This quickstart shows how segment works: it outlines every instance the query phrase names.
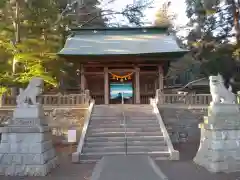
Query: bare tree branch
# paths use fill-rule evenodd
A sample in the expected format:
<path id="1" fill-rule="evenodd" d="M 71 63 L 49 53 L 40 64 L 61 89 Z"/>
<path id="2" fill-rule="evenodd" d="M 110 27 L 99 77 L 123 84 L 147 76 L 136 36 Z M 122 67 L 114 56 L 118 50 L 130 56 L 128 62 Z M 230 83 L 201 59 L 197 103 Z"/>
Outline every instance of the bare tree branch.
<path id="1" fill-rule="evenodd" d="M 149 2 L 145 4 L 141 5 L 142 4 L 137 5 L 135 4 L 131 4 L 127 5 L 125 9 L 122 11 L 103 10 L 102 12 L 88 20 L 79 26 L 80 28 L 83 27 L 94 20 L 95 19 L 101 16 L 117 15 L 121 15 L 125 16 L 130 19 L 131 18 L 137 18 L 135 17 L 131 17 L 131 14 L 128 14 L 132 12 L 132 13 L 136 13 L 140 14 L 142 10 L 150 6 L 153 2 L 154 1 Z M 82 13 L 82 15 L 91 15 L 92 13 L 92 12 L 90 13 Z M 106 13 L 104 14 L 101 13 Z M 111 2 L 113 2 L 112 0 Z"/>

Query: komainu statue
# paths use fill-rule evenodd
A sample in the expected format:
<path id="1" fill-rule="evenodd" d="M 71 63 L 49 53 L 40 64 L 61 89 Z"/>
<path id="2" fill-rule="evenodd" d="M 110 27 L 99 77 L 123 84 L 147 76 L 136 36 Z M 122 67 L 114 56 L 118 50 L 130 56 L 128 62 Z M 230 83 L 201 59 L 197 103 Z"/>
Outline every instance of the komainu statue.
<path id="1" fill-rule="evenodd" d="M 236 104 L 236 97 L 234 93 L 232 93 L 232 89 L 231 86 L 227 89 L 224 84 L 224 80 L 222 76 L 219 74 L 216 76 L 210 76 L 209 79 L 210 91 L 212 98 L 212 103 L 217 103 L 232 104 Z"/>
<path id="2" fill-rule="evenodd" d="M 28 85 L 26 89 L 20 89 L 20 91 L 19 95 L 18 95 L 16 100 L 18 108 L 23 106 L 28 105 L 31 103 L 28 101 L 31 101 L 32 105 L 37 105 L 40 103 L 37 103 L 37 96 L 41 94 L 43 89 L 44 83 L 43 79 L 38 77 L 33 77 L 35 78 L 32 78 Z"/>

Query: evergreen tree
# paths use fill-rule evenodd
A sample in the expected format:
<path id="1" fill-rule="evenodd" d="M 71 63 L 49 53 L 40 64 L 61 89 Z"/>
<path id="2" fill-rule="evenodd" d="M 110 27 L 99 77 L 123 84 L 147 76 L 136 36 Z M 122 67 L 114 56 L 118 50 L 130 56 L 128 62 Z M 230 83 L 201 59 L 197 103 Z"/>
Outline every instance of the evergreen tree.
<path id="1" fill-rule="evenodd" d="M 6 86 L 21 84 L 23 85 L 29 82 L 32 77 L 37 76 L 41 77 L 49 84 L 56 86 L 57 84 L 57 78 L 60 71 L 59 62 L 56 56 L 56 53 L 59 49 L 61 45 L 59 36 L 61 29 L 58 23 L 55 26 L 55 22 L 59 15 L 60 11 L 60 7 L 57 0 L 30 0 L 26 2 L 22 0 L 14 1 L 7 0 L 1 3 L 0 12 L 1 12 L 0 21 L 0 42 L 1 54 L 3 63 L 0 64 L 0 67 L 6 71 L 1 71 L 0 76 L 1 85 L 2 84 Z"/>
<path id="2" fill-rule="evenodd" d="M 107 19 L 102 15 L 102 10 L 98 7 L 96 7 L 100 4 L 99 0 L 86 0 L 82 2 L 84 3 L 82 4 L 80 4 L 77 11 L 76 23 L 78 23 L 75 25 L 82 27 L 80 26 L 84 27 L 99 28 L 106 27 L 106 23 Z"/>
<path id="3" fill-rule="evenodd" d="M 170 2 L 165 2 L 158 10 L 156 14 L 155 21 L 154 25 L 155 24 L 157 26 L 169 27 L 172 26 L 173 22 L 171 21 L 175 19 L 175 15 L 172 13 L 171 13 L 169 8 L 171 4 Z"/>
<path id="4" fill-rule="evenodd" d="M 187 15 L 190 20 L 188 25 L 190 29 L 189 34 L 187 38 L 189 47 L 193 53 L 194 58 L 202 62 L 202 70 L 205 75 L 208 75 L 220 73 L 228 80 L 234 75 L 236 62 L 236 56 L 234 57 L 235 52 L 238 46 L 238 43 L 235 45 L 228 41 L 235 35 L 232 31 L 234 27 L 233 4 L 229 4 L 229 1 L 221 1 L 211 0 L 207 1 L 199 0 L 191 1 L 193 0 L 186 0 L 187 8 Z"/>

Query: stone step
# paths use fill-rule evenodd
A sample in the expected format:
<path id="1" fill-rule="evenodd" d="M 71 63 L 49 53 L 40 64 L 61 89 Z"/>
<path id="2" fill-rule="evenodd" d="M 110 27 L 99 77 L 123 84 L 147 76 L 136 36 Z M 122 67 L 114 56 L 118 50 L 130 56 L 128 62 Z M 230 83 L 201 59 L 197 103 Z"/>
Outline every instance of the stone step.
<path id="1" fill-rule="evenodd" d="M 94 163 L 98 161 L 104 156 L 110 156 L 115 155 L 113 156 L 120 155 L 126 155 L 125 152 L 109 152 L 105 153 L 87 153 L 81 154 L 80 161 L 80 163 Z M 167 150 L 166 152 L 147 152 L 149 153 L 143 152 L 133 152 L 127 154 L 129 155 L 148 155 L 154 159 L 161 160 L 169 160 L 170 158 L 170 154 Z"/>
<path id="2" fill-rule="evenodd" d="M 109 114 L 105 113 L 106 114 L 102 113 L 104 114 L 100 113 L 102 114 L 99 113 L 95 114 L 96 113 L 92 113 L 91 116 L 99 119 L 100 118 L 108 118 L 109 119 L 119 117 L 123 117 L 123 115 L 121 114 L 111 114 L 113 115 Z"/>
<path id="3" fill-rule="evenodd" d="M 92 148 L 96 147 L 100 147 L 117 146 L 124 146 L 125 144 L 125 140 L 123 141 L 119 141 L 113 142 L 109 141 L 105 142 L 101 142 L 95 141 L 97 142 L 91 141 L 86 141 L 84 144 L 84 146 L 88 147 L 92 147 Z M 165 146 L 166 144 L 167 143 L 163 140 L 155 141 L 149 141 L 151 140 L 145 141 L 129 140 L 127 138 L 127 143 L 132 145 L 133 146 Z"/>
<path id="4" fill-rule="evenodd" d="M 132 136 L 155 136 L 162 135 L 162 132 L 160 130 L 156 132 L 133 132 L 135 131 L 131 132 L 128 131 L 124 132 L 96 132 L 92 133 L 87 132 L 87 136 L 90 137 L 114 137 L 112 136 L 117 137 L 122 137 L 122 136 L 124 137 L 126 133 L 127 137 Z"/>
<path id="5" fill-rule="evenodd" d="M 160 127 L 146 127 L 148 126 L 144 127 L 130 127 L 126 126 L 126 131 L 129 132 L 161 132 L 161 131 Z M 88 133 L 106 132 L 125 132 L 125 128 L 123 125 L 122 127 L 114 128 L 107 128 L 91 127 L 89 130 L 88 128 Z"/>
<path id="6" fill-rule="evenodd" d="M 112 120 L 116 120 L 121 119 L 124 117 L 122 116 L 101 116 L 97 115 L 99 116 L 94 115 L 96 116 L 92 115 L 91 118 L 91 119 L 96 120 L 108 120 L 108 119 Z"/>
<path id="7" fill-rule="evenodd" d="M 128 117 L 125 116 L 125 119 L 128 120 L 156 120 L 156 116 L 140 116 L 142 117 L 134 116 L 128 116 L 130 117 L 126 116 Z"/>
<path id="8" fill-rule="evenodd" d="M 154 108 L 151 106 L 147 106 L 149 107 L 128 107 L 122 108 L 126 111 L 137 111 L 138 113 L 138 110 L 151 110 Z"/>
<path id="9" fill-rule="evenodd" d="M 126 127 L 133 128 L 131 127 L 135 128 L 150 127 L 156 127 L 160 128 L 160 126 L 158 122 L 157 121 L 153 122 L 124 122 L 126 123 L 122 122 L 103 122 L 105 123 L 99 122 L 94 122 L 90 121 L 88 128 L 115 128 L 122 127 L 122 128 Z"/>
<path id="10" fill-rule="evenodd" d="M 120 128 L 124 126 L 124 123 L 122 126 L 120 122 L 119 124 L 112 123 L 100 124 L 102 123 L 98 124 L 91 124 L 91 121 L 88 127 L 89 129 L 94 128 L 117 128 L 121 127 Z M 145 126 L 150 127 L 156 127 L 160 128 L 160 125 L 157 123 L 148 123 L 146 126 L 146 123 L 139 123 L 137 124 L 127 124 L 127 127 L 130 128 L 136 128 L 147 127 Z"/>
<path id="11" fill-rule="evenodd" d="M 87 153 L 96 152 L 100 153 L 101 152 L 126 152 L 126 151 L 130 153 L 135 152 L 144 152 L 148 153 L 149 152 L 153 152 L 158 151 L 156 152 L 163 151 L 168 151 L 168 147 L 166 146 L 133 146 L 129 144 L 130 145 L 124 146 L 126 145 L 120 146 L 116 146 L 110 147 L 112 146 L 102 147 L 87 147 L 89 146 L 84 147 L 82 153 Z"/>
<path id="12" fill-rule="evenodd" d="M 156 119 L 148 120 L 150 119 L 144 119 L 142 120 L 125 120 L 126 124 L 145 124 L 147 127 L 148 123 L 153 123 L 158 124 L 158 120 Z"/>
<path id="13" fill-rule="evenodd" d="M 110 123 L 115 124 L 119 124 L 123 123 L 124 120 L 122 119 L 106 119 L 98 120 L 90 119 L 90 124 L 109 124 Z"/>
<path id="14" fill-rule="evenodd" d="M 145 126 L 152 123 L 153 125 L 153 123 L 158 124 L 158 120 L 157 119 L 153 120 L 147 120 L 149 119 L 141 120 L 126 120 L 124 121 L 123 119 L 119 120 L 92 120 L 91 118 L 90 123 L 90 124 L 94 124 L 92 125 L 99 124 L 122 124 L 126 123 L 124 124 L 144 124 Z"/>
<path id="15" fill-rule="evenodd" d="M 125 141 L 125 137 L 121 136 L 123 137 L 98 137 L 100 136 L 95 137 L 91 137 L 87 136 L 86 138 L 86 142 L 107 142 L 105 141 L 110 142 L 123 142 Z M 152 141 L 150 142 L 155 141 L 165 141 L 163 136 L 159 135 L 157 136 L 128 136 L 127 139 L 128 142 L 135 141 Z"/>
<path id="16" fill-rule="evenodd" d="M 124 146 L 125 142 L 124 140 L 122 141 L 104 141 L 106 142 L 98 141 L 89 141 L 85 140 L 84 145 L 84 147 L 93 147 L 91 148 L 100 147 L 111 147 L 120 146 Z"/>

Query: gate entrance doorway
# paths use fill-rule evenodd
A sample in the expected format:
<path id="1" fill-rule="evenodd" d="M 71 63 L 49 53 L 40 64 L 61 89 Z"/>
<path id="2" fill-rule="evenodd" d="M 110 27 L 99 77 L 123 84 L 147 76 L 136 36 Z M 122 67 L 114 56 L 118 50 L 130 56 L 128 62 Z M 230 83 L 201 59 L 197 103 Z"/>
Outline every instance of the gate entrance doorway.
<path id="1" fill-rule="evenodd" d="M 109 73 L 109 103 L 112 104 L 133 104 L 134 102 L 134 83 L 133 85 L 134 73 L 130 71 L 128 72 L 127 72 L 123 70 L 116 70 L 112 69 Z"/>
<path id="2" fill-rule="evenodd" d="M 111 82 L 110 85 L 110 104 L 133 104 L 133 89 L 132 82 Z"/>

